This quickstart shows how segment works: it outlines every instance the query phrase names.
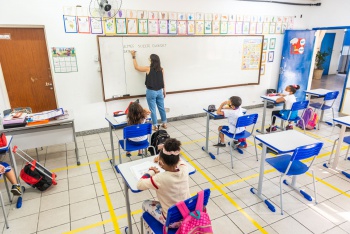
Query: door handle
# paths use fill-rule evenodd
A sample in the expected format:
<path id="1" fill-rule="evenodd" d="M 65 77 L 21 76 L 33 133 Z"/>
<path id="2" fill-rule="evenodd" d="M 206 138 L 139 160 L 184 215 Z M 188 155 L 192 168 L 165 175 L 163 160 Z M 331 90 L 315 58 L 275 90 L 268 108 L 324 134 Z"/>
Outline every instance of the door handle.
<path id="1" fill-rule="evenodd" d="M 48 82 L 46 82 L 45 86 L 53 86 L 53 84 Z"/>

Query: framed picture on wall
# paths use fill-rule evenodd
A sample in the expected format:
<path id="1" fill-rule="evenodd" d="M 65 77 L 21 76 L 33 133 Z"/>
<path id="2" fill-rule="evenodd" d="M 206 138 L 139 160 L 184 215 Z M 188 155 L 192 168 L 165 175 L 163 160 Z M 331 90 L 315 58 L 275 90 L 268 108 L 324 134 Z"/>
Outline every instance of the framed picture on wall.
<path id="1" fill-rule="evenodd" d="M 159 34 L 168 34 L 168 20 L 159 20 Z"/>
<path id="2" fill-rule="evenodd" d="M 177 27 L 178 31 L 178 35 L 186 35 L 187 33 L 187 21 L 185 20 L 178 20 L 177 22 L 178 26 Z"/>
<path id="3" fill-rule="evenodd" d="M 268 62 L 273 62 L 274 60 L 274 51 L 269 51 L 268 54 Z"/>
<path id="4" fill-rule="evenodd" d="M 127 30 L 126 29 L 126 19 L 116 19 L 116 25 L 117 29 L 116 33 L 119 34 L 126 34 Z"/>
<path id="5" fill-rule="evenodd" d="M 148 20 L 146 19 L 139 19 L 138 22 L 138 30 L 139 34 L 148 34 Z"/>
<path id="6" fill-rule="evenodd" d="M 78 16 L 77 18 L 78 26 L 78 32 L 81 33 L 90 33 L 90 22 L 89 17 L 82 16 Z"/>
<path id="7" fill-rule="evenodd" d="M 219 34 L 220 32 L 220 21 L 213 21 L 212 24 L 212 33 L 215 34 Z"/>
<path id="8" fill-rule="evenodd" d="M 104 30 L 106 35 L 112 35 L 116 34 L 116 29 L 115 18 L 104 18 Z"/>
<path id="9" fill-rule="evenodd" d="M 276 38 L 270 38 L 269 47 L 270 50 L 274 50 L 276 45 Z"/>
<path id="10" fill-rule="evenodd" d="M 138 27 L 137 23 L 137 19 L 128 18 L 127 21 L 127 33 L 130 34 L 137 34 Z"/>
<path id="11" fill-rule="evenodd" d="M 203 35 L 204 33 L 204 21 L 198 20 L 196 21 L 195 22 L 195 34 L 199 35 Z"/>
<path id="12" fill-rule="evenodd" d="M 265 64 L 261 64 L 260 73 L 260 75 L 265 75 Z"/>
<path id="13" fill-rule="evenodd" d="M 264 63 L 266 62 L 266 51 L 265 51 L 263 52 L 262 53 L 262 57 L 261 62 Z"/>
<path id="14" fill-rule="evenodd" d="M 101 18 L 97 18 L 91 17 L 90 20 L 91 30 L 91 34 L 102 34 L 103 32 L 102 20 Z"/>
<path id="15" fill-rule="evenodd" d="M 177 34 L 177 21 L 175 20 L 169 20 L 169 24 L 168 31 L 169 34 Z"/>
<path id="16" fill-rule="evenodd" d="M 68 33 L 76 33 L 78 32 L 77 27 L 77 23 L 76 16 L 65 16 L 64 14 L 63 18 L 64 20 L 64 24 L 65 32 Z"/>
<path id="17" fill-rule="evenodd" d="M 266 37 L 263 42 L 263 50 L 267 50 L 268 44 L 268 40 Z"/>
<path id="18" fill-rule="evenodd" d="M 242 32 L 243 22 L 236 22 L 236 34 L 242 34 Z"/>
<path id="19" fill-rule="evenodd" d="M 212 21 L 205 21 L 204 24 L 205 31 L 203 32 L 206 34 L 212 34 Z"/>
<path id="20" fill-rule="evenodd" d="M 220 28 L 220 34 L 227 34 L 228 32 L 228 21 L 221 21 Z"/>
<path id="21" fill-rule="evenodd" d="M 148 30 L 150 35 L 154 35 L 159 34 L 158 20 L 155 20 L 152 19 L 148 20 Z"/>
<path id="22" fill-rule="evenodd" d="M 263 30 L 263 23 L 259 22 L 257 23 L 256 24 L 256 34 L 262 34 Z"/>
<path id="23" fill-rule="evenodd" d="M 193 35 L 195 32 L 195 25 L 194 21 L 187 21 L 187 31 L 188 35 Z"/>
<path id="24" fill-rule="evenodd" d="M 236 22 L 234 21 L 229 21 L 228 24 L 228 34 L 233 35 L 231 34 L 235 34 L 235 32 Z"/>
<path id="25" fill-rule="evenodd" d="M 243 34 L 249 34 L 250 22 L 243 22 L 242 31 Z"/>

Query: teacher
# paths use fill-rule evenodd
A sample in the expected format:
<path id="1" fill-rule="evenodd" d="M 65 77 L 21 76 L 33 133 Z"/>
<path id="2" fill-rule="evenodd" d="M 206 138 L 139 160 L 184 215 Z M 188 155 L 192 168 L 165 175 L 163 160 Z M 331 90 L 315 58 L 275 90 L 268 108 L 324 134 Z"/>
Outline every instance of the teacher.
<path id="1" fill-rule="evenodd" d="M 155 54 L 151 54 L 149 59 L 150 63 L 150 66 L 138 66 L 136 59 L 136 51 L 131 51 L 133 62 L 134 67 L 137 71 L 142 72 L 146 72 L 146 78 L 145 82 L 146 88 L 146 97 L 149 108 L 151 112 L 151 117 L 153 125 L 153 130 L 155 131 L 157 130 L 158 120 L 157 122 L 156 105 L 160 114 L 162 123 L 161 127 L 165 129 L 167 128 L 167 121 L 166 114 L 164 106 L 164 99 L 166 96 L 166 92 L 164 78 L 164 70 L 161 66 L 161 64 L 159 56 Z"/>

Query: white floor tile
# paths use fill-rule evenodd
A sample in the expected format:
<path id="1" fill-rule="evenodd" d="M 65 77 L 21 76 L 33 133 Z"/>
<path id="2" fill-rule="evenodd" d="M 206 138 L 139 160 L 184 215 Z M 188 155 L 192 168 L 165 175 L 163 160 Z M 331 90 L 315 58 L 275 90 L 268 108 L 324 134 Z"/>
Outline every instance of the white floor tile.
<path id="1" fill-rule="evenodd" d="M 308 209 L 293 215 L 293 218 L 300 222 L 301 223 L 311 231 L 314 233 L 322 233 L 333 228 L 335 225 L 316 212 L 311 209 Z"/>
<path id="2" fill-rule="evenodd" d="M 305 234 L 310 233 L 310 234 L 313 232 L 311 232 L 300 223 L 291 217 L 285 217 L 285 218 L 275 223 L 271 224 L 271 226 L 277 233 L 290 234 L 301 233 Z M 305 223 L 307 219 L 303 222 Z"/>
<path id="3" fill-rule="evenodd" d="M 58 208 L 42 212 L 39 214 L 38 231 L 44 230 L 50 228 L 60 225 L 70 222 L 69 206 L 64 206 Z"/>
<path id="4" fill-rule="evenodd" d="M 75 221 L 81 219 L 101 213 L 100 212 L 99 206 L 97 200 L 98 199 L 89 199 L 91 200 L 86 200 L 78 203 L 72 204 L 70 206 L 70 217 L 71 221 Z"/>

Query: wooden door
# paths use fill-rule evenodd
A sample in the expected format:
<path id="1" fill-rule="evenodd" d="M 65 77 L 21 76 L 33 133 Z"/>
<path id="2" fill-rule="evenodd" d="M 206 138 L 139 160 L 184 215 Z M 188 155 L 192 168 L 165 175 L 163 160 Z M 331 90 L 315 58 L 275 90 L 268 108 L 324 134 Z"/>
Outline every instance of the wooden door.
<path id="1" fill-rule="evenodd" d="M 57 107 L 52 79 L 45 37 L 43 28 L 0 28 L 0 35 L 10 35 L 10 39 L 0 39 L 0 61 L 9 98 L 11 108 L 24 107 L 31 107 L 34 112 L 39 112 L 47 110 L 56 109 Z"/>

